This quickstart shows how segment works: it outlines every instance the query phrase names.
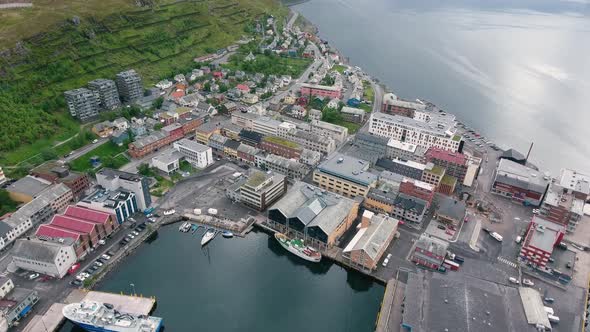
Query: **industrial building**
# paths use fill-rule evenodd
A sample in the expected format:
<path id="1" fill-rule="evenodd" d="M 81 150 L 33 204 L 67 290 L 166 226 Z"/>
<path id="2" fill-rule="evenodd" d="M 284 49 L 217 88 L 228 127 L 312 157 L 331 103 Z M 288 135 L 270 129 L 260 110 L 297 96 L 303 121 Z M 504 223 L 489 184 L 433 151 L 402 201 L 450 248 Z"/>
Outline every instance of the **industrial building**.
<path id="1" fill-rule="evenodd" d="M 506 159 L 501 159 L 496 170 L 492 187 L 491 192 L 510 199 L 516 202 L 536 206 L 540 205 L 544 197 L 550 182 L 550 177 L 541 173 L 538 171 L 510 160 Z"/>
<path id="2" fill-rule="evenodd" d="M 121 224 L 136 212 L 141 212 L 138 208 L 138 200 L 134 192 L 125 190 L 121 188 L 114 190 L 99 189 L 94 192 L 77 203 L 79 206 L 108 213 L 115 216 L 117 223 Z"/>
<path id="3" fill-rule="evenodd" d="M 448 243 L 442 240 L 425 233 L 421 235 L 419 239 L 416 241 L 414 250 L 411 256 L 411 261 L 415 263 L 431 269 L 437 269 L 442 266 L 448 247 Z"/>
<path id="4" fill-rule="evenodd" d="M 61 278 L 65 276 L 69 268 L 77 261 L 77 257 L 73 247 L 71 239 L 64 239 L 60 242 L 43 241 L 39 239 L 17 239 L 12 250 L 12 258 L 14 263 L 18 268 L 39 273 L 57 278 Z"/>
<path id="5" fill-rule="evenodd" d="M 519 256 L 522 260 L 531 264 L 536 267 L 545 267 L 549 262 L 549 258 L 551 257 L 554 247 L 561 242 L 565 233 L 565 229 L 564 225 L 560 225 L 538 216 L 533 216 L 533 217 L 527 228 L 526 234 L 523 241 Z"/>

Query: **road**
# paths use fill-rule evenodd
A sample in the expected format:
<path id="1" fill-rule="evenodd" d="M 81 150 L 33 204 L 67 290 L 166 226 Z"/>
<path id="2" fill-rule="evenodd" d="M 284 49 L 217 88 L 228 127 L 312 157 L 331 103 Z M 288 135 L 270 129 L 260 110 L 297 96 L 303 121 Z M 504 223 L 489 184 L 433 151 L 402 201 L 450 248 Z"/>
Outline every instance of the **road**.
<path id="1" fill-rule="evenodd" d="M 95 149 L 96 148 L 109 141 L 109 139 L 107 138 L 99 138 L 97 142 L 98 143 L 89 144 L 82 147 L 76 150 L 72 151 L 70 155 L 62 159 L 66 161 L 66 162 L 70 162 Z"/>

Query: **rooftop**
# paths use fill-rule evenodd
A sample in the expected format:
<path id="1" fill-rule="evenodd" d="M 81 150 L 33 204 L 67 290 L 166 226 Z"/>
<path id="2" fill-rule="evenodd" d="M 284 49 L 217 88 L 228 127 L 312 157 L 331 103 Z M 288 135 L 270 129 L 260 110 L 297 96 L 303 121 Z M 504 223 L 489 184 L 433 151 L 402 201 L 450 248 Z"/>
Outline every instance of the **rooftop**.
<path id="1" fill-rule="evenodd" d="M 523 161 L 525 160 L 525 156 L 521 153 L 517 151 L 514 149 L 508 149 L 502 153 L 501 158 L 507 158 Z"/>
<path id="2" fill-rule="evenodd" d="M 140 182 L 143 178 L 143 176 L 136 174 L 118 170 L 109 168 L 104 168 L 97 172 L 97 174 L 105 176 L 108 180 L 112 180 L 118 178 L 129 181 L 138 182 Z"/>
<path id="3" fill-rule="evenodd" d="M 455 126 L 455 117 L 451 114 L 436 112 L 428 112 L 430 120 L 426 122 L 399 115 L 392 115 L 379 112 L 375 112 L 371 115 L 374 119 L 383 121 L 387 123 L 393 123 L 410 128 L 411 129 L 416 130 L 438 136 L 445 137 L 455 136 L 453 129 Z"/>
<path id="4" fill-rule="evenodd" d="M 341 91 L 341 89 L 337 87 L 313 84 L 304 83 L 300 83 L 300 87 L 305 88 L 315 89 L 333 91 Z"/>
<path id="5" fill-rule="evenodd" d="M 52 265 L 55 261 L 56 256 L 59 252 L 63 245 L 53 242 L 43 241 L 36 239 L 27 240 L 25 239 L 17 239 L 12 250 L 12 255 L 18 257 L 41 262 L 52 263 Z"/>
<path id="6" fill-rule="evenodd" d="M 416 247 L 432 253 L 438 256 L 445 256 L 449 244 L 447 242 L 435 237 L 431 236 L 427 234 L 422 234 L 416 242 Z"/>
<path id="7" fill-rule="evenodd" d="M 465 155 L 459 152 L 454 152 L 435 147 L 433 146 L 428 149 L 426 153 L 427 160 L 433 159 L 437 159 L 442 160 L 446 162 L 458 165 L 466 165 L 467 159 Z"/>
<path id="8" fill-rule="evenodd" d="M 24 194 L 31 197 L 34 197 L 52 184 L 50 182 L 43 179 L 27 175 L 8 186 L 6 189 L 9 192 Z"/>
<path id="9" fill-rule="evenodd" d="M 547 191 L 544 199 L 543 204 L 549 205 L 555 207 L 561 207 L 568 211 L 569 211 L 581 216 L 585 213 L 583 212 L 585 203 L 584 200 L 576 198 L 573 194 L 569 193 L 568 190 L 555 183 L 551 183 Z"/>
<path id="10" fill-rule="evenodd" d="M 314 127 L 322 128 L 322 129 L 330 131 L 339 133 L 348 132 L 348 129 L 345 127 L 327 122 L 323 121 L 313 120 L 310 124 Z"/>
<path id="11" fill-rule="evenodd" d="M 442 167 L 437 165 L 432 164 L 428 163 L 430 164 L 427 164 L 425 170 L 430 172 L 431 173 L 436 175 L 441 176 L 445 173 L 445 168 Z"/>
<path id="12" fill-rule="evenodd" d="M 178 151 L 174 150 L 166 150 L 155 156 L 152 159 L 152 161 L 157 161 L 163 164 L 170 164 L 176 162 L 184 156 Z"/>
<path id="13" fill-rule="evenodd" d="M 5 223 L 14 228 L 27 221 L 32 216 L 43 209 L 48 207 L 51 202 L 67 193 L 72 191 L 65 185 L 60 183 L 53 185 L 42 192 L 34 199 L 20 208 L 9 217 L 4 220 Z"/>
<path id="14" fill-rule="evenodd" d="M 354 108 L 346 106 L 345 106 L 341 109 L 341 113 L 354 114 L 358 115 L 362 115 L 366 112 L 362 109 Z"/>
<path id="15" fill-rule="evenodd" d="M 442 178 L 440 183 L 448 186 L 452 186 L 456 185 L 458 179 L 452 176 L 448 175 L 445 174 Z"/>
<path id="16" fill-rule="evenodd" d="M 237 151 L 239 147 L 241 144 L 240 142 L 232 139 L 228 139 L 224 144 L 224 147 L 226 147 L 230 149 L 235 150 Z"/>
<path id="17" fill-rule="evenodd" d="M 266 163 L 270 163 L 272 164 L 279 165 L 287 169 L 300 173 L 307 173 L 307 167 L 296 160 L 284 158 L 284 157 L 272 154 L 268 154 L 265 159 Z"/>
<path id="18" fill-rule="evenodd" d="M 549 177 L 533 169 L 507 159 L 500 159 L 500 161 L 496 173 L 496 181 L 521 188 L 534 191 L 540 193 L 544 193 L 550 181 Z"/>
<path id="19" fill-rule="evenodd" d="M 95 223 L 99 223 L 104 224 L 110 219 L 110 215 L 107 213 L 86 208 L 73 205 L 71 205 L 66 208 L 64 215 L 75 217 L 77 218 L 91 221 Z"/>
<path id="20" fill-rule="evenodd" d="M 131 144 L 137 148 L 140 149 L 153 143 L 163 139 L 167 137 L 167 133 L 165 133 L 161 131 L 155 131 L 150 134 L 146 136 L 141 137 L 137 139 L 133 142 Z"/>
<path id="21" fill-rule="evenodd" d="M 393 204 L 396 206 L 401 207 L 403 210 L 412 211 L 421 216 L 425 210 L 428 203 L 422 199 L 407 195 L 403 193 L 399 193 L 395 199 Z"/>
<path id="22" fill-rule="evenodd" d="M 282 138 L 274 136 L 266 136 L 261 140 L 276 144 L 285 146 L 291 148 L 297 148 L 301 147 L 295 142 Z"/>
<path id="23" fill-rule="evenodd" d="M 361 185 L 368 186 L 377 181 L 377 176 L 369 172 L 368 173 L 369 163 L 370 162 L 338 153 L 334 153 L 326 160 L 320 164 L 317 168 L 318 171 L 338 177 Z"/>
<path id="24" fill-rule="evenodd" d="M 197 152 L 204 152 L 211 148 L 207 146 L 197 142 L 198 141 L 187 139 L 189 138 L 184 138 L 174 143 L 174 147 L 177 148 L 177 145 L 178 146 Z"/>
<path id="25" fill-rule="evenodd" d="M 369 227 L 361 228 L 346 247 L 343 252 L 348 252 L 358 250 L 366 252 L 369 257 L 374 260 L 378 259 L 377 255 L 383 248 L 389 244 L 387 241 L 392 233 L 396 231 L 398 226 L 399 220 L 395 219 L 383 214 L 366 214 L 370 211 L 365 210 L 364 218 L 366 215 L 370 216 L 370 222 Z"/>
<path id="26" fill-rule="evenodd" d="M 120 204 L 120 202 L 126 201 L 132 193 L 123 189 L 119 189 L 114 191 L 100 189 L 95 191 L 82 200 L 83 202 L 92 203 L 98 203 L 105 207 L 110 208 L 114 208 Z"/>
<path id="27" fill-rule="evenodd" d="M 586 195 L 590 195 L 590 175 L 581 173 L 574 170 L 568 169 L 562 169 L 558 181 L 561 186 Z"/>
<path id="28" fill-rule="evenodd" d="M 210 133 L 217 130 L 220 130 L 223 123 L 224 122 L 218 121 L 210 121 L 204 123 L 198 127 L 197 127 L 196 131 L 198 132 L 205 133 Z"/>
<path id="29" fill-rule="evenodd" d="M 417 145 L 405 142 L 402 142 L 393 138 L 392 138 L 387 141 L 387 146 L 393 148 L 405 151 L 412 153 L 416 151 Z"/>
<path id="30" fill-rule="evenodd" d="M 443 196 L 439 202 L 439 206 L 437 210 L 437 214 L 445 216 L 452 219 L 460 221 L 464 218 L 466 211 L 466 203 L 447 196 Z"/>
<path id="31" fill-rule="evenodd" d="M 523 246 L 532 246 L 547 252 L 552 252 L 554 246 L 559 238 L 560 234 L 565 233 L 565 227 L 547 220 L 535 215 L 531 221 L 532 225 L 525 239 Z"/>
<path id="32" fill-rule="evenodd" d="M 421 103 L 403 100 L 398 98 L 395 94 L 391 93 L 387 93 L 383 95 L 383 103 L 389 105 L 393 105 L 416 110 L 421 110 L 425 109 L 425 105 L 421 104 Z"/>
<path id="33" fill-rule="evenodd" d="M 358 203 L 353 200 L 334 193 L 328 192 L 317 187 L 298 181 L 293 186 L 279 201 L 272 206 L 269 210 L 278 210 L 285 216 L 289 218 L 296 217 L 307 227 L 312 227 L 316 226 L 324 231 L 327 235 L 331 234 L 342 221 Z"/>

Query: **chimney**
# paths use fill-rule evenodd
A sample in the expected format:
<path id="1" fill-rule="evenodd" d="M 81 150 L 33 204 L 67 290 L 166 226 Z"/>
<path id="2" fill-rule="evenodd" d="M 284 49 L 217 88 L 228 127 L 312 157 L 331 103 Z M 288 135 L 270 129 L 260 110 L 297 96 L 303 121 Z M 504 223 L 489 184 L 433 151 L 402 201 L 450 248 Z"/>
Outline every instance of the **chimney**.
<path id="1" fill-rule="evenodd" d="M 370 225 L 371 221 L 372 218 L 374 214 L 372 211 L 366 210 L 363 213 L 361 221 L 361 225 L 360 228 L 366 228 Z"/>
<path id="2" fill-rule="evenodd" d="M 528 161 L 531 151 L 533 147 L 534 142 L 531 142 L 531 143 L 530 147 L 526 156 L 525 162 L 525 166 Z"/>

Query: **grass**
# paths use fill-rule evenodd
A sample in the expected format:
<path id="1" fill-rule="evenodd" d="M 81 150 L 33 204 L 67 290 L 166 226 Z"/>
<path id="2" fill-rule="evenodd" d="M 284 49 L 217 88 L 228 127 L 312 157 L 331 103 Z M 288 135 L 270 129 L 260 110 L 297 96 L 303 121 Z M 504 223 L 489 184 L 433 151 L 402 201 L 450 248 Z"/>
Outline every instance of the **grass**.
<path id="1" fill-rule="evenodd" d="M 340 65 L 334 65 L 332 68 L 332 70 L 334 70 L 342 74 L 344 73 L 344 72 L 347 68 L 346 66 Z"/>
<path id="2" fill-rule="evenodd" d="M 90 163 L 90 158 L 94 156 L 98 156 L 103 164 L 103 165 L 112 158 L 111 164 L 107 167 L 115 168 L 119 168 L 130 161 L 124 155 L 120 154 L 126 150 L 126 145 L 119 146 L 109 141 L 110 142 L 105 143 L 89 152 L 74 160 L 70 164 L 71 169 L 77 171 L 88 171 L 93 169 Z"/>
<path id="3" fill-rule="evenodd" d="M 266 136 L 264 139 L 264 140 L 272 143 L 282 145 L 291 148 L 299 148 L 299 144 L 279 137 L 273 136 Z"/>
<path id="4" fill-rule="evenodd" d="M 266 75 L 288 75 L 292 77 L 299 77 L 311 63 L 312 59 L 303 58 L 285 57 L 272 54 L 272 55 L 257 54 L 255 60 L 248 62 L 242 60 L 239 56 L 233 59 L 223 67 L 233 70 L 240 70 L 249 73 L 262 73 Z"/>
<path id="5" fill-rule="evenodd" d="M 360 103 L 358 107 L 359 108 L 363 110 L 368 113 L 372 112 L 372 106 L 364 103 Z"/>
<path id="6" fill-rule="evenodd" d="M 331 122 L 331 123 L 345 127 L 348 129 L 349 134 L 353 134 L 356 133 L 359 129 L 360 128 L 360 124 L 355 123 L 342 120 L 338 120 Z"/>
<path id="7" fill-rule="evenodd" d="M 0 164 L 13 165 L 36 155 L 40 151 L 74 135 L 79 131 L 80 124 L 67 114 L 63 91 L 84 86 L 95 78 L 113 78 L 117 72 L 133 68 L 141 74 L 145 87 L 179 72 L 185 72 L 197 66 L 192 59 L 198 56 L 213 52 L 234 43 L 247 33 L 255 20 L 269 13 L 282 20 L 288 11 L 273 0 L 236 1 L 232 0 L 192 0 L 177 2 L 160 0 L 154 8 L 137 8 L 132 0 L 38 0 L 31 9 L 0 10 L 0 49 L 13 47 L 20 39 L 27 55 L 16 53 L 0 60 L 0 121 L 9 124 L 0 127 Z M 300 70 L 296 63 L 289 61 L 278 64 L 290 70 Z M 74 24 L 70 18 L 80 16 L 80 24 Z M 60 152 L 67 152 L 65 146 Z"/>
<path id="8" fill-rule="evenodd" d="M 365 100 L 373 102 L 374 100 L 374 93 L 373 89 L 371 85 L 368 81 L 363 81 L 364 93 L 364 98 Z"/>

